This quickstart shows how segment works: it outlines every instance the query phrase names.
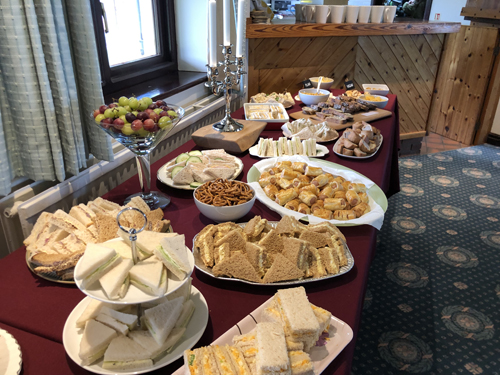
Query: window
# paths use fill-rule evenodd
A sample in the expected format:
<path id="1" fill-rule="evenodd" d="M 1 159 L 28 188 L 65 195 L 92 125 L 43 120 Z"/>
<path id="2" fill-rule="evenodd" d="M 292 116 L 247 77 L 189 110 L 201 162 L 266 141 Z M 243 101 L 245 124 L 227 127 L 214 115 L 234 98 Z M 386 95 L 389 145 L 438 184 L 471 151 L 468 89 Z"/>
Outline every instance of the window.
<path id="1" fill-rule="evenodd" d="M 153 79 L 177 70 L 177 57 L 175 31 L 174 0 L 91 0 L 94 26 L 101 70 L 103 93 L 107 95 L 117 91 L 129 88 L 147 80 Z"/>

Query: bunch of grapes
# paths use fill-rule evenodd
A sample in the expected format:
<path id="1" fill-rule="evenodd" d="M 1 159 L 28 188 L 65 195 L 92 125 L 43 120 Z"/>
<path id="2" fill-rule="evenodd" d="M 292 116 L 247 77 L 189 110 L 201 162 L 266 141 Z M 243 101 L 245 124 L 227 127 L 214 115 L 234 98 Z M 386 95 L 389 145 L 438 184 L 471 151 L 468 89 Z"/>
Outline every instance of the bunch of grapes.
<path id="1" fill-rule="evenodd" d="M 113 129 L 113 131 L 129 136 L 136 135 L 145 137 L 162 129 L 172 126 L 172 120 L 178 117 L 177 113 L 171 108 L 167 106 L 163 100 L 159 100 L 153 103 L 152 99 L 148 97 L 138 99 L 134 97 L 128 98 L 124 96 L 119 98 L 118 103 L 113 103 L 101 106 L 92 113 L 97 124 L 106 129 Z"/>

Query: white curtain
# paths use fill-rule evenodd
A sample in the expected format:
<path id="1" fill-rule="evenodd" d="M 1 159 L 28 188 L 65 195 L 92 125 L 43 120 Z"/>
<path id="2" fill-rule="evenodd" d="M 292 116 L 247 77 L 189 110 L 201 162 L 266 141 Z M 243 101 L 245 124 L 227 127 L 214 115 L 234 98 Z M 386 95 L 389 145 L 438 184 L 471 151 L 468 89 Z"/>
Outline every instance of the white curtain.
<path id="1" fill-rule="evenodd" d="M 92 124 L 91 112 L 103 103 L 99 65 L 89 0 L 1 0 L 0 11 L 0 195 L 7 195 L 11 189 L 11 180 L 15 177 L 24 176 L 34 180 L 64 180 L 68 174 L 77 175 L 80 169 L 85 167 L 90 152 L 98 159 L 109 161 L 113 160 L 110 138 Z"/>

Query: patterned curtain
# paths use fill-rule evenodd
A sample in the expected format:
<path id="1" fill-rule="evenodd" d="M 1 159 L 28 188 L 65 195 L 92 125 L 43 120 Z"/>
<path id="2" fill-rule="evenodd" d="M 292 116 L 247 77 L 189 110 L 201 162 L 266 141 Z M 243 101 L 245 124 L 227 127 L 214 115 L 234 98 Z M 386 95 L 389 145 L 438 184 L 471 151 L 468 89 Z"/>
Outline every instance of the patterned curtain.
<path id="1" fill-rule="evenodd" d="M 7 195 L 11 189 L 11 180 L 15 177 L 24 176 L 34 180 L 64 180 L 67 175 L 77 175 L 81 168 L 85 168 L 89 153 L 102 160 L 113 161 L 110 137 L 93 127 L 90 112 L 103 103 L 99 65 L 89 1 L 61 0 L 1 0 L 0 13 L 0 195 Z"/>

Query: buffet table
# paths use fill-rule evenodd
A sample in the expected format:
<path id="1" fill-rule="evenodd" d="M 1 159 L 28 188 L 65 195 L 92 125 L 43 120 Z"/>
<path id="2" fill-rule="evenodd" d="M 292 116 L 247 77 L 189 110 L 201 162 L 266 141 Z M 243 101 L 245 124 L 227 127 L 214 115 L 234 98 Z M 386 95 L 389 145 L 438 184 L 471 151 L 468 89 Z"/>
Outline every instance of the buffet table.
<path id="1" fill-rule="evenodd" d="M 31 273 L 25 263 L 25 249 L 21 248 L 0 261 L 0 297 L 2 304 L 0 311 L 0 327 L 10 332 L 19 342 L 23 355 L 23 374 L 88 374 L 66 355 L 62 341 L 62 334 L 65 321 L 73 309 L 86 296 L 74 285 L 58 284 L 44 280 Z M 355 261 L 353 269 L 345 275 L 323 281 L 304 284 L 310 301 L 330 311 L 337 317 L 350 325 L 354 332 L 353 340 L 330 365 L 324 374 L 349 374 L 355 346 L 356 335 L 359 325 L 370 264 L 375 252 L 377 231 L 371 226 L 341 227 Z M 197 287 L 207 300 L 210 315 L 207 327 L 196 347 L 207 345 L 272 296 L 278 288 L 271 286 L 253 286 L 241 283 L 214 279 L 196 270 L 192 273 L 193 285 Z M 332 152 L 333 142 L 326 144 L 331 152 L 324 159 L 356 170 L 374 181 L 389 196 L 400 190 L 397 158 L 399 141 L 397 102 L 395 95 L 389 95 L 389 102 L 386 109 L 394 113 L 392 117 L 373 122 L 383 133 L 384 141 L 378 153 L 370 159 L 358 160 L 339 158 Z M 152 165 L 153 186 L 171 196 L 172 201 L 165 211 L 165 217 L 171 220 L 174 231 L 185 234 L 187 247 L 191 247 L 193 237 L 205 226 L 213 222 L 200 214 L 193 201 L 192 192 L 173 189 L 156 180 L 156 172 L 161 166 L 181 153 L 196 149 L 195 143 L 190 141 Z M 104 198 L 120 203 L 130 194 L 140 191 L 139 180 L 133 177 L 107 194 Z M 249 214 L 238 222 L 246 222 L 257 214 L 271 221 L 278 221 L 281 217 L 257 201 Z M 259 158 L 251 156 L 246 152 L 237 156 L 242 159 L 244 167 L 239 179 L 246 181 L 247 172 Z M 170 374 L 182 365 L 181 358 L 170 365 L 153 373 Z M 260 136 L 278 138 L 282 130 L 271 130 L 280 127 L 273 124 Z M 243 109 L 234 113 L 234 118 L 244 118 Z M 288 112 L 299 111 L 301 106 L 297 105 Z"/>

